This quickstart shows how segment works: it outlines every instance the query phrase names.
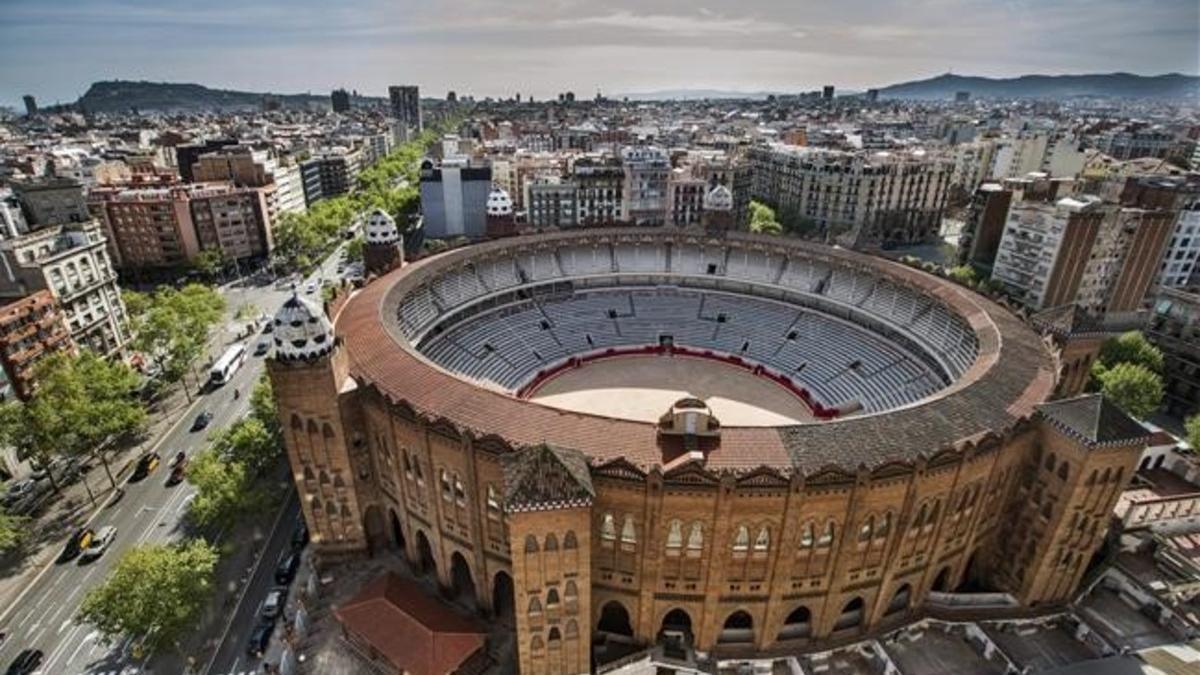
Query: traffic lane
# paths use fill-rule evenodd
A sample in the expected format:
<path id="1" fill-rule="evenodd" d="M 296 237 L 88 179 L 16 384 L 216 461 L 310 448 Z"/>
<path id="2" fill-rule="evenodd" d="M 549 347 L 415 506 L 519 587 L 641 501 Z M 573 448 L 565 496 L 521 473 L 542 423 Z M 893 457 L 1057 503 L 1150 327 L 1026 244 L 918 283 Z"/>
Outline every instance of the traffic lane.
<path id="1" fill-rule="evenodd" d="M 276 585 L 274 578 L 275 568 L 285 551 L 290 550 L 292 533 L 300 520 L 299 501 L 293 490 L 283 506 L 283 514 L 278 520 L 278 525 L 271 534 L 258 560 L 256 568 L 234 612 L 222 641 L 218 646 L 212 667 L 206 672 L 216 675 L 248 671 L 257 672 L 262 660 L 247 654 L 247 642 L 253 629 L 258 625 L 261 605 L 270 589 Z M 279 638 L 280 628 L 277 622 L 275 637 Z"/>
<path id="2" fill-rule="evenodd" d="M 70 621 L 82 600 L 82 591 L 100 582 L 123 553 L 137 545 L 173 540 L 184 516 L 187 499 L 194 491 L 186 481 L 173 487 L 165 486 L 170 458 L 182 449 L 189 458 L 208 445 L 208 430 L 217 430 L 244 416 L 249 406 L 248 400 L 234 400 L 231 389 L 218 389 L 200 397 L 200 403 L 163 436 L 155 447 L 163 459 L 159 467 L 143 480 L 125 485 L 125 495 L 120 501 L 104 508 L 91 526 L 94 530 L 107 525 L 117 526 L 118 534 L 109 550 L 98 559 L 82 567 L 75 561 L 55 565 L 38 583 L 39 587 L 21 600 L 28 608 L 17 611 L 11 624 L 16 627 L 0 647 L 0 665 L 26 648 L 40 648 L 50 657 L 62 656 L 54 638 L 70 628 Z M 247 361 L 236 373 L 231 384 L 248 390 L 262 370 L 261 359 Z M 190 427 L 197 413 L 206 406 L 214 409 L 214 421 L 205 432 L 193 432 Z"/>

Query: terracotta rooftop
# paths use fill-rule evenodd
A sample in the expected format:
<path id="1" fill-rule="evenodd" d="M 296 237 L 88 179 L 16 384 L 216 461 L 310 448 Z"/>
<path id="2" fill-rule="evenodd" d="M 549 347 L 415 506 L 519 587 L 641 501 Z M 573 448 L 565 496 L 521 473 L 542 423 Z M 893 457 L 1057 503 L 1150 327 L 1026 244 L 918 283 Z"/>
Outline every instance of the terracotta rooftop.
<path id="1" fill-rule="evenodd" d="M 892 461 L 908 461 L 1006 429 L 1035 412 L 1035 406 L 1049 399 L 1054 388 L 1053 361 L 1037 333 L 1008 311 L 985 298 L 935 276 L 874 257 L 808 243 L 733 232 L 724 241 L 738 245 L 779 248 L 822 257 L 827 263 L 852 265 L 907 283 L 940 300 L 962 316 L 976 333 L 980 351 L 974 364 L 954 383 L 924 401 L 886 412 L 775 428 L 723 427 L 719 446 L 707 454 L 708 470 L 745 473 L 763 465 L 784 472 L 812 472 L 832 464 L 853 470 L 863 465 L 872 467 Z M 439 367 L 410 347 L 395 322 L 399 302 L 404 293 L 442 268 L 481 255 L 494 255 L 538 245 L 577 243 L 589 237 L 681 237 L 680 233 L 630 228 L 619 230 L 589 230 L 510 238 L 457 249 L 413 263 L 379 278 L 351 298 L 338 315 L 335 330 L 349 353 L 351 375 L 389 399 L 479 437 L 494 433 L 513 446 L 548 444 L 579 450 L 598 464 L 622 458 L 646 471 L 664 461 L 654 424 L 565 411 L 479 387 Z"/>
<path id="2" fill-rule="evenodd" d="M 354 597 L 333 611 L 343 628 L 354 637 L 367 643 L 400 671 L 420 675 L 441 675 L 454 672 L 485 645 L 486 633 L 484 627 L 474 620 L 458 614 L 429 594 L 419 584 L 389 572 L 370 582 Z"/>

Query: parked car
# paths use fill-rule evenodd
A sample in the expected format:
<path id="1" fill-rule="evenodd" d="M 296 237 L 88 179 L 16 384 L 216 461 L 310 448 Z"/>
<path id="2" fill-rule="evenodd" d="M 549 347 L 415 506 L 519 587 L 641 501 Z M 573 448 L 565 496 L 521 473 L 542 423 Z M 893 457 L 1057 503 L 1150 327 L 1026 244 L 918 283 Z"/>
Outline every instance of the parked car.
<path id="1" fill-rule="evenodd" d="M 212 413 L 208 411 L 202 411 L 195 419 L 191 429 L 194 432 L 205 429 L 211 421 L 213 417 Z"/>
<path id="2" fill-rule="evenodd" d="M 74 533 L 69 537 L 59 558 L 59 562 L 67 562 L 79 556 L 83 550 L 89 547 L 96 533 L 90 528 L 82 528 Z"/>
<path id="3" fill-rule="evenodd" d="M 33 493 L 36 487 L 37 480 L 30 478 L 10 482 L 7 486 L 3 497 L 0 501 L 4 506 L 10 506 L 25 497 Z"/>
<path id="4" fill-rule="evenodd" d="M 260 613 L 261 617 L 265 620 L 273 622 L 279 617 L 286 603 L 288 591 L 286 587 L 275 587 L 269 591 L 261 606 Z"/>
<path id="5" fill-rule="evenodd" d="M 292 548 L 296 550 L 301 550 L 306 546 L 309 540 L 309 533 L 305 523 L 304 522 L 300 522 L 293 531 L 291 542 Z"/>
<path id="6" fill-rule="evenodd" d="M 294 578 L 299 568 L 301 557 L 299 551 L 291 551 L 286 553 L 280 560 L 275 570 L 274 578 L 276 583 L 284 586 L 289 585 Z"/>
<path id="7" fill-rule="evenodd" d="M 265 622 L 258 624 L 252 632 L 247 645 L 247 653 L 253 658 L 261 658 L 265 653 L 270 643 L 271 637 L 274 631 L 274 624 Z"/>
<path id="8" fill-rule="evenodd" d="M 148 452 L 140 457 L 131 477 L 131 481 L 136 482 L 144 479 L 157 468 L 161 461 L 160 455 L 155 452 Z"/>
<path id="9" fill-rule="evenodd" d="M 42 663 L 44 656 L 42 650 L 32 649 L 27 649 L 20 652 L 16 659 L 12 662 L 7 671 L 7 675 L 29 675 L 35 672 Z"/>
<path id="10" fill-rule="evenodd" d="M 95 534 L 87 546 L 83 548 L 80 560 L 84 562 L 90 561 L 100 557 L 104 553 L 114 540 L 117 533 L 116 527 L 112 526 L 106 526 L 99 529 Z"/>

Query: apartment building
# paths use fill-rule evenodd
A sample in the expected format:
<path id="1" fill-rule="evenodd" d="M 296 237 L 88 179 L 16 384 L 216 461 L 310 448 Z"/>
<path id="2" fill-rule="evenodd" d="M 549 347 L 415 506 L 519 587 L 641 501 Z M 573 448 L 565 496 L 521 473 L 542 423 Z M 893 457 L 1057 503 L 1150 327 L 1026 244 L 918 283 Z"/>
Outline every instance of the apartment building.
<path id="1" fill-rule="evenodd" d="M 536 228 L 554 227 L 559 228 L 578 226 L 577 210 L 578 188 L 574 182 L 553 177 L 546 177 L 526 185 L 526 221 L 529 226 Z"/>
<path id="2" fill-rule="evenodd" d="M 1098 199 L 1064 198 L 1053 204 L 1026 202 L 1011 204 L 992 272 L 992 279 L 1004 284 L 1020 302 L 1033 309 L 1042 309 L 1074 302 L 1094 244 L 1104 221 L 1105 213 Z"/>
<path id="3" fill-rule="evenodd" d="M 748 155 L 753 177 L 751 196 L 780 209 L 788 209 L 811 221 L 826 238 L 854 246 L 873 244 L 904 244 L 931 241 L 939 231 L 949 189 L 953 163 L 921 151 L 901 152 L 848 152 L 818 148 L 772 145 L 751 148 Z"/>
<path id="4" fill-rule="evenodd" d="M 238 188 L 228 185 L 197 186 L 188 191 L 191 218 L 201 250 L 218 250 L 228 259 L 242 259 L 265 255 L 273 248 L 273 242 L 267 190 L 255 188 Z"/>
<path id="5" fill-rule="evenodd" d="M 1200 283 L 1200 199 L 1183 206 L 1177 213 L 1174 228 L 1160 264 L 1157 285 L 1162 288 L 1179 288 Z"/>
<path id="6" fill-rule="evenodd" d="M 580 225 L 596 225 L 616 223 L 622 219 L 624 188 L 624 172 L 619 158 L 611 155 L 590 155 L 574 160 L 571 171 L 572 179 L 577 187 L 577 219 Z"/>
<path id="7" fill-rule="evenodd" d="M 491 162 L 493 181 L 510 195 L 513 200 L 514 209 L 519 212 L 527 209 L 526 198 L 528 185 L 542 180 L 562 177 L 566 170 L 566 157 L 557 153 L 543 152 L 529 152 L 519 151 L 509 156 L 497 158 Z M 446 158 L 454 154 L 444 154 Z"/>
<path id="8" fill-rule="evenodd" d="M 1164 355 L 1164 407 L 1168 414 L 1183 418 L 1200 412 L 1200 287 L 1163 289 L 1157 297 L 1149 325 L 1146 332 L 1148 339 L 1161 349 Z"/>
<path id="9" fill-rule="evenodd" d="M 398 86 L 390 86 L 388 90 L 391 117 L 403 127 L 406 140 L 412 133 L 420 133 L 423 129 L 423 119 L 418 86 L 412 85 L 402 85 Z"/>
<path id="10" fill-rule="evenodd" d="M 676 168 L 671 171 L 668 181 L 667 192 L 667 220 L 672 226 L 683 227 L 700 224 L 702 215 L 704 198 L 707 192 L 707 184 L 703 178 L 692 174 L 687 168 Z"/>
<path id="11" fill-rule="evenodd" d="M 1086 311 L 1097 316 L 1112 316 L 1134 313 L 1144 308 L 1147 296 L 1157 275 L 1163 252 L 1174 226 L 1175 215 L 1172 211 L 1117 207 L 1105 207 L 1106 213 L 1084 272 L 1075 302 Z"/>
<path id="12" fill-rule="evenodd" d="M 973 192 L 958 243 L 959 264 L 973 264 L 988 268 L 993 266 L 1004 231 L 1013 195 L 1012 191 L 1004 189 L 1001 185 L 994 183 L 984 183 Z"/>
<path id="13" fill-rule="evenodd" d="M 662 225 L 666 222 L 667 192 L 671 166 L 667 154 L 660 148 L 651 146 L 624 147 L 622 154 L 624 176 L 621 220 L 633 224 L 645 226 Z"/>
<path id="14" fill-rule="evenodd" d="M 15 397 L 23 401 L 28 399 L 36 388 L 35 367 L 45 356 L 61 350 L 74 350 L 75 346 L 54 296 L 49 290 L 43 289 L 13 300 L 0 299 L 4 304 L 0 306 L 0 365 Z"/>
<path id="15" fill-rule="evenodd" d="M 364 165 L 362 149 L 358 148 L 336 147 L 325 149 L 300 164 L 300 168 L 306 203 L 310 205 L 320 200 L 348 193 L 356 184 L 358 176 Z"/>

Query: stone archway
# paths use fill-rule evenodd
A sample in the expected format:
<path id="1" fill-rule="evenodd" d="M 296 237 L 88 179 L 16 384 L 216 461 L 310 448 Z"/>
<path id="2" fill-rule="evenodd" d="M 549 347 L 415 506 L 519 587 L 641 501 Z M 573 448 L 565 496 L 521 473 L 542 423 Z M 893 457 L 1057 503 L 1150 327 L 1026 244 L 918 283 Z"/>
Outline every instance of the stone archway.
<path id="1" fill-rule="evenodd" d="M 864 600 L 860 597 L 855 597 L 848 602 L 843 608 L 841 613 L 835 623 L 833 630 L 836 631 L 844 630 L 861 626 L 863 620 L 864 610 Z"/>
<path id="2" fill-rule="evenodd" d="M 436 561 L 433 554 L 431 545 L 424 531 L 418 530 L 417 537 L 417 568 L 420 574 L 427 575 L 432 575 L 436 580 L 437 574 L 437 568 Z"/>
<path id="3" fill-rule="evenodd" d="M 753 619 L 749 613 L 743 610 L 738 610 L 727 616 L 717 640 L 718 644 L 746 644 L 753 643 L 754 637 Z"/>
<path id="4" fill-rule="evenodd" d="M 469 606 L 472 610 L 477 609 L 476 589 L 470 569 L 463 555 L 456 550 L 451 557 L 451 589 L 454 599 Z"/>
<path id="5" fill-rule="evenodd" d="M 366 509 L 363 519 L 363 528 L 369 555 L 373 556 L 388 547 L 388 541 L 381 508 L 377 505 L 372 505 Z"/>
<path id="6" fill-rule="evenodd" d="M 512 578 L 508 573 L 502 570 L 497 572 L 494 577 L 492 587 L 492 610 L 495 617 L 504 624 L 515 627 L 515 609 L 514 586 Z"/>
<path id="7" fill-rule="evenodd" d="M 403 553 L 406 549 L 406 540 L 402 525 L 395 511 L 389 508 L 389 518 L 391 541 L 392 545 L 399 551 Z"/>
<path id="8" fill-rule="evenodd" d="M 634 634 L 628 610 L 618 601 L 612 599 L 602 607 L 597 627 L 598 632 L 632 638 Z"/>
<path id="9" fill-rule="evenodd" d="M 932 591 L 945 593 L 950 591 L 949 585 L 950 581 L 951 567 L 947 565 L 940 570 L 931 588 Z"/>
<path id="10" fill-rule="evenodd" d="M 892 598 L 885 610 L 885 616 L 893 616 L 907 611 L 911 605 L 911 584 L 905 583 L 898 588 Z"/>
<path id="11" fill-rule="evenodd" d="M 776 638 L 779 641 L 795 639 L 806 638 L 811 635 L 811 611 L 805 606 L 801 605 L 793 610 L 785 619 Z"/>
<path id="12" fill-rule="evenodd" d="M 660 640 L 666 634 L 670 634 L 683 636 L 688 645 L 693 641 L 692 622 L 690 615 L 683 608 L 675 608 L 668 612 L 662 619 L 659 635 Z"/>

